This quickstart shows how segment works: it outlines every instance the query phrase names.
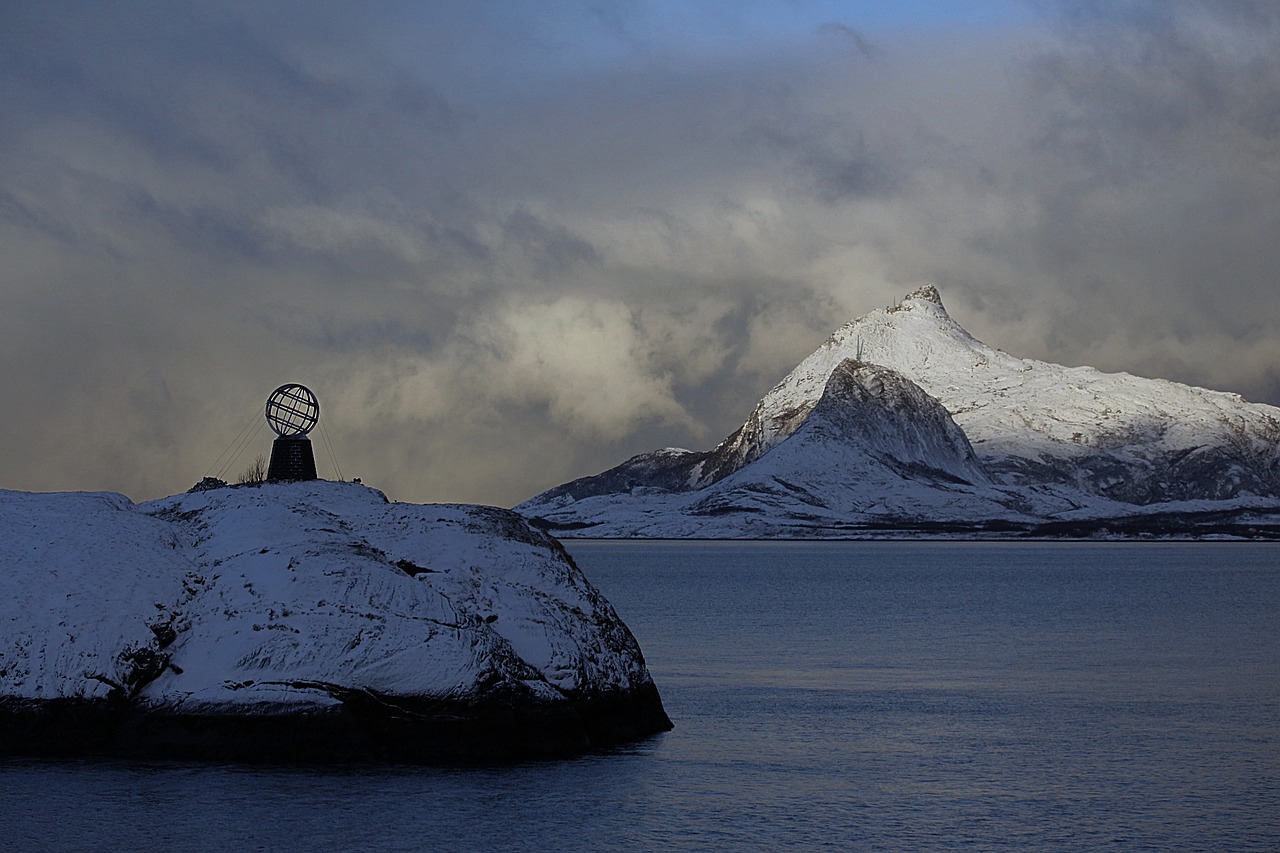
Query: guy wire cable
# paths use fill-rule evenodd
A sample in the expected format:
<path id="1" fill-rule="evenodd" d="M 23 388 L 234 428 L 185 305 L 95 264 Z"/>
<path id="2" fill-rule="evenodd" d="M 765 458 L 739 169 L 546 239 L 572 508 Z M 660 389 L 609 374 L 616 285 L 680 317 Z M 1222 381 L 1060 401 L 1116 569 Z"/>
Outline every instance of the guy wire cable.
<path id="1" fill-rule="evenodd" d="M 223 459 L 224 456 L 231 450 L 233 446 L 239 443 L 247 430 L 252 426 L 253 422 L 258 416 L 255 414 L 248 420 L 236 436 L 218 456 L 206 471 L 205 476 L 208 477 Z"/>
<path id="2" fill-rule="evenodd" d="M 338 481 L 343 481 L 344 479 L 330 440 L 324 421 L 322 418 L 319 422 L 321 435 L 336 473 Z"/>
<path id="3" fill-rule="evenodd" d="M 229 458 L 217 475 L 220 480 L 227 472 L 236 462 L 244 451 L 252 442 L 261 430 L 265 421 L 260 421 L 257 428 L 250 434 L 244 440 L 231 458 Z"/>

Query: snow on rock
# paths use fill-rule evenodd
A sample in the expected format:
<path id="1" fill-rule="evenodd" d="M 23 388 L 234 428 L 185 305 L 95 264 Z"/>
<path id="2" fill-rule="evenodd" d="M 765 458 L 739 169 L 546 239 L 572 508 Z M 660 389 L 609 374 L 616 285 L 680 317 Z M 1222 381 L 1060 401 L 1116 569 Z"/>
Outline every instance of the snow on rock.
<path id="1" fill-rule="evenodd" d="M 1269 519 L 1280 506 L 1280 408 L 1248 403 L 1238 396 L 1156 380 L 1017 358 L 978 342 L 949 316 L 935 287 L 910 292 L 899 304 L 848 322 L 763 397 L 740 428 L 709 452 L 663 450 L 635 457 L 616 468 L 548 490 L 515 508 L 548 528 L 568 536 L 712 536 L 844 535 L 873 526 L 965 525 L 984 530 L 1042 524 L 1057 532 L 1090 519 L 1158 518 L 1161 528 L 1226 512 L 1261 513 Z"/>
<path id="2" fill-rule="evenodd" d="M 1120 373 L 1108 375 L 1090 367 L 1067 367 L 1013 356 L 978 342 L 949 316 L 936 289 L 930 286 L 907 295 L 897 307 L 874 311 L 840 328 L 760 402 L 766 413 L 783 412 L 817 396 L 837 363 L 850 355 L 894 369 L 911 379 L 948 409 L 996 480 L 1013 485 L 1056 484 L 1075 487 L 1084 493 L 1140 505 L 1171 501 L 1232 499 L 1244 492 L 1280 497 L 1280 408 L 1248 403 L 1237 395 Z"/>
<path id="3" fill-rule="evenodd" d="M 320 719 L 337 746 L 292 746 L 288 757 L 345 757 L 405 760 L 561 752 L 669 728 L 637 643 L 615 612 L 558 543 L 509 511 L 482 506 L 390 504 L 381 493 L 361 485 L 315 481 L 197 491 L 137 506 L 117 495 L 0 493 L 0 707 L 32 717 L 58 698 L 142 720 L 180 753 L 203 754 L 200 739 L 245 758 L 245 742 L 272 751 L 259 732 L 237 744 L 247 719 Z M 103 749 L 124 743 L 124 751 L 154 752 L 147 740 L 104 724 Z M 239 719 L 209 740 L 209 720 Z"/>
<path id="4" fill-rule="evenodd" d="M 757 460 L 696 493 L 698 497 L 685 511 L 697 515 L 719 515 L 735 509 L 762 513 L 781 512 L 803 520 L 806 512 L 835 521 L 856 513 L 886 520 L 927 517 L 941 511 L 970 517 L 1008 513 L 967 441 L 946 410 L 905 377 L 880 366 L 846 360 L 834 369 L 820 398 L 796 430 Z"/>
<path id="5" fill-rule="evenodd" d="M 127 682 L 134 668 L 127 659 L 130 653 L 153 647 L 156 637 L 152 627 L 162 624 L 164 609 L 183 595 L 184 574 L 191 568 L 181 553 L 178 530 L 141 512 L 124 496 L 102 493 L 40 494 L 0 491 L 0 682 L 0 696 L 38 699 L 106 697 L 113 685 Z"/>

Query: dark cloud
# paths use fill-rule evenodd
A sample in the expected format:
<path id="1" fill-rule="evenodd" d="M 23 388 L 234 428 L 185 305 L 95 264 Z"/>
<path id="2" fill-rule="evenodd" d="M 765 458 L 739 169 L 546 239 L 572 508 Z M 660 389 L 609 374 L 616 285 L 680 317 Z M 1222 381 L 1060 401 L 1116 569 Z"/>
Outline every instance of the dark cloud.
<path id="1" fill-rule="evenodd" d="M 1081 295 L 1073 320 L 1059 331 L 1065 342 L 1078 338 L 1076 358 L 1086 358 L 1090 337 L 1127 334 L 1131 345 L 1111 354 L 1109 368 L 1136 357 L 1145 370 L 1160 372 L 1162 359 L 1183 359 L 1182 379 L 1236 388 L 1275 401 L 1256 352 L 1249 354 L 1231 383 L 1214 352 L 1261 341 L 1277 330 L 1256 312 L 1259 305 L 1275 308 L 1273 272 L 1280 253 L 1262 234 L 1280 224 L 1280 138 L 1267 128 L 1280 78 L 1280 33 L 1275 4 L 1134 2 L 1117 4 L 1069 4 L 1062 8 L 1063 40 L 1027 63 L 1031 114 L 1038 128 L 1024 166 L 1036 190 L 1042 225 L 1033 235 L 1042 258 L 1055 264 L 1061 292 Z M 1206 342 L 1217 334 L 1229 339 L 1210 346 Z M 1186 352 L 1196 340 L 1198 359 Z"/>
<path id="2" fill-rule="evenodd" d="M 837 151 L 816 151 L 806 154 L 802 159 L 803 164 L 812 171 L 815 194 L 824 201 L 834 203 L 854 198 L 892 195 L 900 186 L 891 166 L 878 154 L 868 151 L 864 141 L 860 138 Z"/>
<path id="3" fill-rule="evenodd" d="M 859 55 L 868 58 L 876 56 L 879 50 L 865 38 L 862 34 L 852 27 L 840 22 L 831 21 L 822 24 L 819 28 L 819 32 L 833 34 L 846 40 Z"/>
<path id="4" fill-rule="evenodd" d="M 1067 6 L 1068 38 L 1060 49 L 1040 55 L 1030 64 L 1032 93 L 1045 102 L 1047 130 L 1041 144 L 1093 172 L 1098 180 L 1138 177 L 1175 166 L 1194 149 L 1216 159 L 1226 152 L 1248 156 L 1248 151 L 1220 152 L 1202 147 L 1210 144 L 1246 147 L 1275 141 L 1278 74 L 1276 49 L 1280 44 L 1280 11 L 1272 4 L 1142 3 Z"/>
<path id="5" fill-rule="evenodd" d="M 503 224 L 503 237 L 515 245 L 539 277 L 544 279 L 562 276 L 566 271 L 581 264 L 597 264 L 600 260 L 599 252 L 593 245 L 562 226 L 546 222 L 523 207 L 519 207 L 508 215 Z"/>
<path id="6" fill-rule="evenodd" d="M 406 74 L 401 72 L 391 84 L 388 95 L 389 101 L 395 110 L 429 132 L 440 133 L 456 131 L 464 120 L 470 117 L 466 112 L 459 110 L 451 104 L 433 87 Z"/>
<path id="7" fill-rule="evenodd" d="M 959 319 L 988 341 L 1018 354 L 1159 375 L 1280 402 L 1274 351 L 1280 307 L 1274 234 L 1280 224 L 1280 23 L 1273 3 L 1039 3 L 1037 18 L 992 3 L 971 25 L 885 22 L 881 5 L 852 6 L 837 24 L 808 4 L 650 3 L 457 4 L 111 4 L 8 2 L 0 21 L 0 358 L 4 358 L 1 487 L 116 489 L 144 499 L 195 483 L 282 381 L 305 381 L 318 390 L 342 469 L 403 498 L 506 503 L 660 445 L 708 446 L 733 429 L 761 394 L 841 323 L 931 280 Z"/>

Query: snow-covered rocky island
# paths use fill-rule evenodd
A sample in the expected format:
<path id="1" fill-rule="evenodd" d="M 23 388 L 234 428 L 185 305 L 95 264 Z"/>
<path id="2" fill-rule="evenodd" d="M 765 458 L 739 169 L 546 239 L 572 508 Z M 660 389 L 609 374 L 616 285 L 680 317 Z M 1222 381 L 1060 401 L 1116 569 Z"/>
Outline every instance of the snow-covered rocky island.
<path id="1" fill-rule="evenodd" d="M 931 286 L 910 293 L 897 305 L 870 313 L 840 328 L 764 397 L 740 428 L 709 452 L 667 448 L 635 457 L 612 469 L 550 489 L 515 507 L 537 524 L 563 537 L 732 538 L 851 538 L 909 536 L 1054 537 L 1215 536 L 1280 538 L 1280 409 L 1227 394 L 1165 381 L 1018 358 L 973 339 L 944 309 L 938 290 Z"/>
<path id="2" fill-rule="evenodd" d="M 315 481 L 207 489 L 138 505 L 117 494 L 0 492 L 0 754 L 120 755 L 266 761 L 357 761 L 424 762 L 505 759 L 569 754 L 649 735 L 671 727 L 635 639 L 605 598 L 592 586 L 558 542 L 510 511 L 483 506 L 393 504 L 376 490 L 353 483 Z"/>

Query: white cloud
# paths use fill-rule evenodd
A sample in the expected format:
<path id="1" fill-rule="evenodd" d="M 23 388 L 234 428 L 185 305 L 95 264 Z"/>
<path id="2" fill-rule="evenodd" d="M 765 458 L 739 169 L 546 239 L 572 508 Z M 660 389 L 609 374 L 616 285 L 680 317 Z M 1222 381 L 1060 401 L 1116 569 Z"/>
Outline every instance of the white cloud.
<path id="1" fill-rule="evenodd" d="M 546 304 L 513 301 L 505 304 L 491 317 L 476 324 L 474 352 L 481 363 L 469 366 L 481 381 L 471 392 L 499 404 L 506 401 L 547 405 L 554 425 L 577 437 L 615 439 L 642 424 L 692 424 L 691 420 L 672 394 L 670 374 L 654 373 L 655 355 L 630 309 L 621 303 L 566 296 Z"/>

